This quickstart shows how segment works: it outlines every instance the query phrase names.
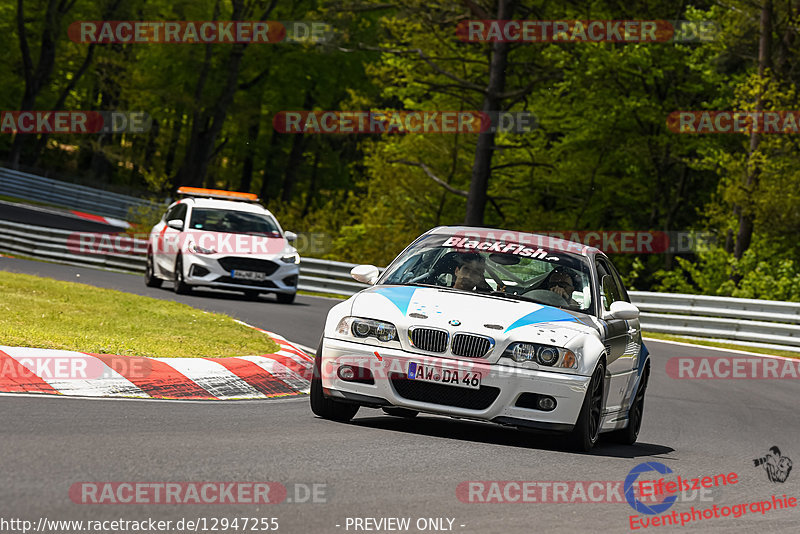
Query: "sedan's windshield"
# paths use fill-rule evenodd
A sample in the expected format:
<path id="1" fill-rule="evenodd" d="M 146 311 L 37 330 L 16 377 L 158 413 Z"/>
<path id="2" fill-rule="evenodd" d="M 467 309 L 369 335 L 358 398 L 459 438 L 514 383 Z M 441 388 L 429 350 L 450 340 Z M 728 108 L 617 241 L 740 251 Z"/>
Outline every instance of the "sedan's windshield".
<path id="1" fill-rule="evenodd" d="M 280 237 L 280 233 L 277 225 L 274 220 L 267 216 L 256 213 L 210 208 L 193 208 L 189 228 L 191 229 L 217 232 L 262 235 L 269 237 Z"/>
<path id="2" fill-rule="evenodd" d="M 458 290 L 490 293 L 494 295 L 533 301 L 553 306 L 575 310 L 588 311 L 591 307 L 591 279 L 588 264 L 582 256 L 558 250 L 512 242 L 438 234 L 424 238 L 405 251 L 386 271 L 379 282 L 383 284 L 430 285 Z"/>

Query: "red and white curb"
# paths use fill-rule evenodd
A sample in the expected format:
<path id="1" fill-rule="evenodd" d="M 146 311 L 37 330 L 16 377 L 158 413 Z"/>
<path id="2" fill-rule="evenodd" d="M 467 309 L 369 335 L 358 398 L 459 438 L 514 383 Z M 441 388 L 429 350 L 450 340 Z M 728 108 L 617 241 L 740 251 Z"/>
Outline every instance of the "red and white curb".
<path id="1" fill-rule="evenodd" d="M 75 216 L 83 219 L 101 223 L 125 229 L 131 227 L 130 223 L 124 220 L 92 214 L 74 210 L 69 210 L 70 213 Z"/>
<path id="2" fill-rule="evenodd" d="M 313 358 L 279 335 L 259 329 L 271 337 L 281 347 L 276 353 L 268 355 L 221 358 L 152 358 L 108 355 L 46 349 L 0 346 L 0 393 L 34 393 L 75 396 L 203 400 L 259 399 L 294 396 L 308 394 Z"/>

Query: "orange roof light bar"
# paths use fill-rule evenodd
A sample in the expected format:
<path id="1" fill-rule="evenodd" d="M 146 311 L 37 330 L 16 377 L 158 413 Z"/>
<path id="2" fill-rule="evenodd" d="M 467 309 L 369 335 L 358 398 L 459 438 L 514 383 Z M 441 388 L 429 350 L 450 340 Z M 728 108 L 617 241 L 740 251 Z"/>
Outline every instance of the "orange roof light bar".
<path id="1" fill-rule="evenodd" d="M 183 186 L 176 190 L 178 194 L 187 196 L 213 198 L 232 200 L 238 200 L 252 202 L 258 202 L 259 200 L 258 196 L 253 193 L 236 192 L 221 190 Z"/>

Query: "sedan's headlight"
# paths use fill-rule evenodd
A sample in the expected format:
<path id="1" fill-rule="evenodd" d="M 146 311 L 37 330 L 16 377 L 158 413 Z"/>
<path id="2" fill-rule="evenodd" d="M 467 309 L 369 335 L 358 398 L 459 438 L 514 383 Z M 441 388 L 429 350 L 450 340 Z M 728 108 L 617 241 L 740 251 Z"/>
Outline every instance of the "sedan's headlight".
<path id="1" fill-rule="evenodd" d="M 281 257 L 281 261 L 285 263 L 296 264 L 300 262 L 300 258 L 299 254 L 296 252 L 291 254 L 285 255 Z"/>
<path id="2" fill-rule="evenodd" d="M 348 335 L 363 339 L 370 337 L 374 337 L 380 341 L 384 342 L 397 341 L 398 337 L 397 330 L 393 324 L 386 322 L 369 319 L 354 317 L 345 317 L 338 324 L 336 330 L 338 334 L 344 335 Z"/>
<path id="3" fill-rule="evenodd" d="M 527 362 L 532 362 L 542 366 L 550 367 L 569 368 L 577 368 L 577 359 L 574 353 L 567 349 L 552 346 L 526 342 L 515 342 L 508 346 L 501 357 L 510 359 L 519 364 L 523 364 Z"/>
<path id="4" fill-rule="evenodd" d="M 191 253 L 200 254 L 214 254 L 218 252 L 215 249 L 211 248 L 205 248 L 200 246 L 193 242 L 188 243 L 188 249 Z"/>

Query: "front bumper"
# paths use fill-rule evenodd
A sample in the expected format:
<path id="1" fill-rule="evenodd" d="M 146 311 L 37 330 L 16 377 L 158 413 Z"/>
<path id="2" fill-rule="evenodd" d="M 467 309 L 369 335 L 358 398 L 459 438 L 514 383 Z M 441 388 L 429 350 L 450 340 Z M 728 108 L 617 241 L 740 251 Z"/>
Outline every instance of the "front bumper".
<path id="1" fill-rule="evenodd" d="M 545 430 L 570 431 L 576 423 L 591 377 L 489 364 L 484 362 L 456 360 L 433 357 L 378 345 L 364 344 L 325 337 L 321 356 L 322 386 L 326 395 L 369 406 L 393 405 L 419 411 Z M 426 383 L 406 379 L 409 362 L 435 366 L 446 369 L 481 373 L 481 388 L 476 390 L 451 385 Z M 369 369 L 373 376 L 372 383 L 342 380 L 337 373 L 342 364 Z M 556 408 L 549 412 L 517 404 L 530 405 L 520 400 L 525 393 L 550 396 L 556 400 Z"/>
<path id="2" fill-rule="evenodd" d="M 183 259 L 184 277 L 185 282 L 192 286 L 202 286 L 230 290 L 251 290 L 269 293 L 296 293 L 299 274 L 299 264 L 282 263 L 278 257 L 268 259 L 273 262 L 280 266 L 262 281 L 253 281 L 233 279 L 230 272 L 225 271 L 221 266 L 218 260 L 221 255 L 186 254 Z"/>

